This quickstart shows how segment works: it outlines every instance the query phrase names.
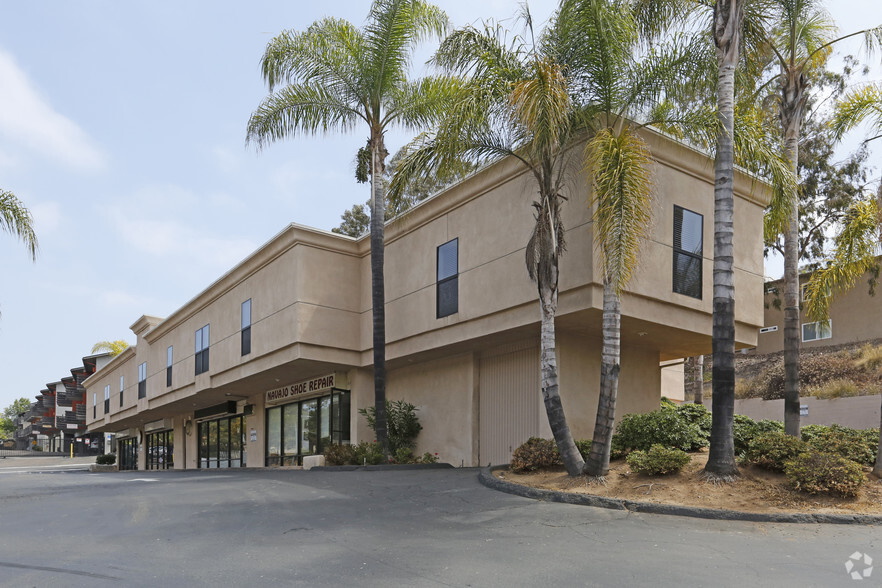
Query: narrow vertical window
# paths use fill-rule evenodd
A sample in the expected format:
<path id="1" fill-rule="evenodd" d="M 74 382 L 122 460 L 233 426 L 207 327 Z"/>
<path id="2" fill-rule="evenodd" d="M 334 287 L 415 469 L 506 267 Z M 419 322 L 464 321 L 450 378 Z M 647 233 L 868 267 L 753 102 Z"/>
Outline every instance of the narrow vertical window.
<path id="1" fill-rule="evenodd" d="M 97 416 L 97 392 L 93 394 L 93 419 L 98 417 Z"/>
<path id="2" fill-rule="evenodd" d="M 209 329 L 209 325 L 206 325 L 195 332 L 195 374 L 199 375 L 209 370 L 209 348 L 210 344 Z"/>
<path id="3" fill-rule="evenodd" d="M 437 280 L 436 303 L 436 318 L 442 318 L 458 312 L 458 238 L 437 247 Z"/>
<path id="4" fill-rule="evenodd" d="M 167 357 L 166 380 L 166 384 L 169 388 L 172 384 L 172 377 L 173 355 L 173 346 L 169 346 L 167 349 Z"/>
<path id="5" fill-rule="evenodd" d="M 144 362 L 139 365 L 138 370 L 138 399 L 146 398 L 146 362 Z"/>
<path id="6" fill-rule="evenodd" d="M 673 266 L 673 292 L 700 299 L 702 298 L 703 225 L 703 219 L 701 215 L 675 205 L 674 210 Z"/>
<path id="7" fill-rule="evenodd" d="M 242 356 L 250 354 L 251 350 L 251 298 L 241 304 L 241 354 Z"/>
<path id="8" fill-rule="evenodd" d="M 104 393 L 104 414 L 109 413 L 110 399 L 110 386 L 109 384 L 105 386 Z"/>
<path id="9" fill-rule="evenodd" d="M 124 386 L 124 376 L 120 376 L 119 383 L 119 406 L 121 407 L 123 406 L 124 394 L 123 396 Z"/>

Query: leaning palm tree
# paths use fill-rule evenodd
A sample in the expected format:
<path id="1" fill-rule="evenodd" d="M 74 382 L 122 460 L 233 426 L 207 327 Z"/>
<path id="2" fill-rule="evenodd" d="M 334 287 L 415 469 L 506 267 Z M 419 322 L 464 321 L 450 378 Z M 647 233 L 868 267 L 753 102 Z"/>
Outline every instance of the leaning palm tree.
<path id="1" fill-rule="evenodd" d="M 554 27 L 561 58 L 568 67 L 583 119 L 591 137 L 586 147 L 585 156 L 592 186 L 595 247 L 600 254 L 604 291 L 603 299 L 601 377 L 597 413 L 591 448 L 584 471 L 595 478 L 608 473 L 620 368 L 621 295 L 638 265 L 640 244 L 649 233 L 653 187 L 651 175 L 652 155 L 638 131 L 645 125 L 667 122 L 660 104 L 664 101 L 665 91 L 686 74 L 691 67 L 695 47 L 674 42 L 655 48 L 645 48 L 640 15 L 631 4 L 604 0 L 564 0 Z M 632 122 L 639 117 L 643 123 Z"/>
<path id="2" fill-rule="evenodd" d="M 550 38 L 546 34 L 537 44 L 533 39 L 529 13 L 524 10 L 529 38 L 519 35 L 509 38 L 509 33 L 497 23 L 485 22 L 482 28 L 468 26 L 453 32 L 442 43 L 433 60 L 439 68 L 463 78 L 459 96 L 437 128 L 416 138 L 392 182 L 392 191 L 400 190 L 408 178 L 460 168 L 464 162 L 480 165 L 503 158 L 512 158 L 535 179 L 538 197 L 533 204 L 535 221 L 526 249 L 527 274 L 537 284 L 541 316 L 540 357 L 541 389 L 549 424 L 566 469 L 570 475 L 582 474 L 584 460 L 576 447 L 566 420 L 559 392 L 554 321 L 558 302 L 559 260 L 565 249 L 565 233 L 561 217 L 566 182 L 577 152 L 569 148 L 574 136 L 581 131 L 579 118 L 572 101 L 565 69 L 556 59 Z"/>
<path id="3" fill-rule="evenodd" d="M 836 27 L 829 15 L 818 0 L 775 0 L 777 25 L 768 36 L 768 48 L 773 66 L 779 71 L 771 80 L 779 82 L 778 110 L 784 142 L 783 151 L 795 177 L 797 172 L 798 149 L 808 96 L 811 71 L 823 68 L 834 44 L 851 37 L 863 36 L 868 49 L 882 41 L 882 26 L 836 37 Z M 784 410 L 785 433 L 798 437 L 800 429 L 799 402 L 799 353 L 800 341 L 798 256 L 799 252 L 799 209 L 796 194 L 797 187 L 793 185 L 788 222 L 784 234 L 784 363 L 785 367 Z"/>
<path id="4" fill-rule="evenodd" d="M 270 41 L 261 62 L 263 76 L 271 92 L 250 116 L 246 139 L 262 147 L 271 142 L 301 134 L 312 135 L 334 131 L 351 131 L 359 125 L 368 132 L 367 146 L 359 152 L 360 165 L 356 175 L 361 182 L 370 177 L 372 189 L 370 223 L 373 332 L 373 357 L 377 440 L 388 453 L 385 401 L 386 378 L 385 359 L 384 226 L 386 198 L 383 179 L 386 157 L 385 132 L 396 125 L 409 129 L 423 128 L 431 124 L 449 103 L 450 82 L 444 78 L 407 79 L 411 55 L 417 44 L 429 36 L 442 36 L 449 26 L 445 12 L 422 0 L 373 0 L 365 26 L 359 28 L 342 19 L 327 18 L 314 22 L 305 32 L 285 31 Z"/>
<path id="5" fill-rule="evenodd" d="M 123 340 L 115 340 L 113 341 L 100 341 L 93 345 L 91 352 L 94 353 L 107 352 L 113 357 L 117 356 L 128 348 L 129 344 Z"/>

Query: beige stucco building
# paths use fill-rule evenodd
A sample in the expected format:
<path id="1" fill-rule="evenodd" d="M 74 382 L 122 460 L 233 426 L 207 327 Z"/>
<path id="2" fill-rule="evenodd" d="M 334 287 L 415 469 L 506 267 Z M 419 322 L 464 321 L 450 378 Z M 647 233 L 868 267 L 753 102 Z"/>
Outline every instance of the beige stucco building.
<path id="1" fill-rule="evenodd" d="M 355 239 L 292 224 L 174 313 L 163 319 L 144 315 L 131 326 L 138 342 L 86 381 L 89 429 L 116 433 L 122 463 L 142 469 L 290 465 L 329 443 L 373 440 L 373 433 L 356 410 L 373 404 L 369 238 Z M 513 449 L 531 435 L 550 436 L 539 390 L 539 309 L 536 287 L 527 277 L 523 253 L 533 222 L 534 181 L 516 161 L 504 159 L 422 203 L 386 226 L 386 288 L 388 399 L 405 399 L 417 406 L 422 428 L 416 451 L 437 453 L 441 461 L 469 466 L 507 461 Z M 622 300 L 622 353 L 617 415 L 653 409 L 658 405 L 662 380 L 660 362 L 710 351 L 712 301 L 713 163 L 706 155 L 656 134 L 646 134 L 656 160 L 657 197 L 651 234 L 643 246 L 641 267 Z M 557 338 L 561 395 L 575 437 L 591 438 L 598 394 L 601 336 L 602 282 L 593 248 L 590 197 L 583 181 L 574 182 L 564 214 L 568 245 L 561 266 Z M 736 176 L 736 340 L 740 347 L 753 346 L 763 319 L 762 213 L 769 193 L 743 174 Z"/>
<path id="2" fill-rule="evenodd" d="M 871 289 L 869 283 L 875 277 L 868 271 L 849 291 L 835 296 L 829 310 L 829 321 L 823 322 L 814 321 L 806 317 L 804 307 L 800 313 L 800 328 L 801 346 L 805 348 L 820 347 L 875 340 L 882 338 L 882 297 L 875 295 L 875 289 Z M 758 334 L 756 353 L 763 354 L 782 351 L 784 344 L 783 280 L 779 279 L 765 284 L 764 315 L 764 323 Z M 805 302 L 806 286 L 811 278 L 811 272 L 800 275 L 800 295 L 801 303 Z"/>

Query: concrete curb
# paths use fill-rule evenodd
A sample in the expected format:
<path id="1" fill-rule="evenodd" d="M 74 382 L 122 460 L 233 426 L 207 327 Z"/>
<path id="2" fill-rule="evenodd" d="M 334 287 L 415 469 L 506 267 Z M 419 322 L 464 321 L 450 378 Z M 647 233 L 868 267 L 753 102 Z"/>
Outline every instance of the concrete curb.
<path id="1" fill-rule="evenodd" d="M 360 466 L 349 465 L 341 466 L 315 466 L 308 471 L 322 471 L 331 472 L 354 471 L 360 470 L 365 471 L 412 470 L 451 469 L 455 467 L 448 463 L 436 463 L 432 464 L 387 464 Z"/>
<path id="2" fill-rule="evenodd" d="M 115 472 L 119 471 L 116 464 L 111 465 L 105 464 L 96 464 L 94 463 L 89 465 L 89 472 Z"/>
<path id="3" fill-rule="evenodd" d="M 796 513 L 753 513 L 738 511 L 632 501 L 592 495 L 567 493 L 529 487 L 498 479 L 492 472 L 498 470 L 508 469 L 508 466 L 483 467 L 478 474 L 480 483 L 491 489 L 532 499 L 644 513 L 682 516 L 705 519 L 757 522 L 810 524 L 814 523 L 875 525 L 882 524 L 882 515 L 864 515 Z"/>

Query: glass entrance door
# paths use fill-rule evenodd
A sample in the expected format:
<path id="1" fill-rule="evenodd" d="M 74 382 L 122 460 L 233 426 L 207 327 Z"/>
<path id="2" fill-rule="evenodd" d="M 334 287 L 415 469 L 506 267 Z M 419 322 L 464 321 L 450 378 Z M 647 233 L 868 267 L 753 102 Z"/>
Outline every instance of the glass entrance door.
<path id="1" fill-rule="evenodd" d="M 198 468 L 213 468 L 244 467 L 246 462 L 243 415 L 236 416 L 198 423 L 199 456 L 198 463 Z"/>
<path id="2" fill-rule="evenodd" d="M 154 433 L 147 434 L 146 439 L 147 444 L 146 465 L 147 470 L 173 469 L 174 465 L 173 453 L 174 435 L 173 430 L 167 430 Z"/>
<path id="3" fill-rule="evenodd" d="M 118 468 L 120 471 L 127 470 L 138 470 L 137 464 L 138 446 L 137 438 L 132 438 L 122 439 L 118 441 L 118 452 L 119 464 Z"/>

